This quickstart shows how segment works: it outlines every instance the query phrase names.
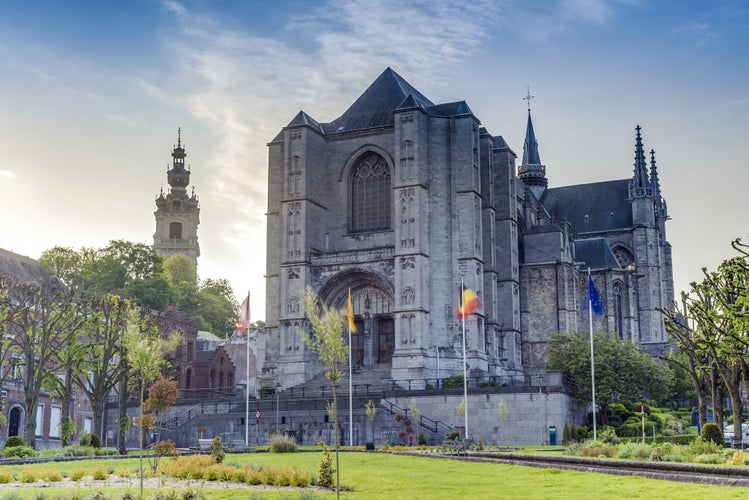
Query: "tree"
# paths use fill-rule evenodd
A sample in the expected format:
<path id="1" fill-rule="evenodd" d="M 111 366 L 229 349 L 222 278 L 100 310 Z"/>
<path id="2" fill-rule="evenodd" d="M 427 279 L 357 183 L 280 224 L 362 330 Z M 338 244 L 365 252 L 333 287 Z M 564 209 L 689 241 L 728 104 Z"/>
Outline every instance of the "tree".
<path id="1" fill-rule="evenodd" d="M 8 328 L 12 334 L 10 348 L 22 363 L 22 381 L 25 402 L 28 414 L 26 421 L 26 433 L 28 445 L 33 448 L 36 446 L 36 420 L 37 406 L 42 386 L 49 373 L 54 367 L 55 354 L 74 337 L 85 322 L 85 311 L 82 303 L 54 277 L 44 277 L 35 282 L 26 283 L 10 280 L 8 291 L 11 303 L 8 321 Z"/>
<path id="2" fill-rule="evenodd" d="M 148 396 L 143 406 L 144 411 L 154 412 L 157 418 L 159 413 L 164 411 L 174 405 L 179 397 L 180 393 L 176 383 L 173 380 L 162 377 L 154 382 L 148 389 Z M 152 466 L 155 472 L 158 468 L 158 464 L 161 453 L 160 450 L 161 446 L 158 445 L 161 441 L 161 434 L 159 429 L 157 437 L 157 445 L 154 447 L 154 456 Z M 167 446 L 166 448 L 169 452 L 174 451 Z M 155 418 L 155 422 L 159 421 Z"/>
<path id="3" fill-rule="evenodd" d="M 711 366 L 715 368 L 731 400 L 734 423 L 741 422 L 742 404 L 741 396 L 742 380 L 745 384 L 749 376 L 749 368 L 746 361 L 749 350 L 749 259 L 737 239 L 732 245 L 743 255 L 723 261 L 715 272 L 703 268 L 704 280 L 699 283 L 692 282 L 688 305 L 689 314 L 695 323 L 694 334 L 695 342 L 710 361 Z M 741 446 L 741 437 L 738 432 L 734 437 L 734 446 Z"/>
<path id="4" fill-rule="evenodd" d="M 622 400 L 654 400 L 666 393 L 666 375 L 664 369 L 638 347 L 617 337 L 604 334 L 594 334 L 593 338 L 595 357 L 595 375 L 596 401 L 601 407 L 601 411 L 596 413 L 606 422 L 606 405 Z M 581 401 L 589 402 L 592 398 L 590 360 L 590 341 L 587 333 L 577 333 L 563 334 L 553 334 L 548 350 L 548 369 L 562 371 L 564 383 L 571 396 Z"/>
<path id="5" fill-rule="evenodd" d="M 161 338 L 156 327 L 147 316 L 141 317 L 137 310 L 131 309 L 127 315 L 127 321 L 123 343 L 125 347 L 125 356 L 131 372 L 139 384 L 140 396 L 140 415 L 142 420 L 146 415 L 144 396 L 146 386 L 157 378 L 168 366 L 167 356 L 174 351 L 181 342 L 181 332 L 174 332 L 167 338 Z M 143 431 L 139 435 L 140 463 L 140 496 L 143 497 Z M 142 425 L 141 429 L 146 426 Z"/>
<path id="6" fill-rule="evenodd" d="M 336 388 L 338 382 L 343 376 L 345 366 L 348 360 L 348 346 L 343 337 L 343 327 L 346 316 L 344 311 L 332 309 L 325 305 L 320 306 L 316 294 L 308 287 L 302 299 L 302 304 L 314 336 L 309 335 L 306 331 L 299 329 L 298 333 L 303 339 L 310 350 L 318 355 L 326 368 L 325 374 L 332 386 L 332 403 L 327 407 L 333 421 L 336 457 L 336 486 L 337 496 L 340 496 L 339 451 L 339 437 Z"/>
<path id="7" fill-rule="evenodd" d="M 172 284 L 176 285 L 182 282 L 197 283 L 197 270 L 195 265 L 190 258 L 183 254 L 174 254 L 164 259 L 164 267 L 165 273 Z"/>
<path id="8" fill-rule="evenodd" d="M 108 294 L 103 297 L 90 299 L 87 303 L 88 307 L 93 313 L 80 337 L 80 344 L 83 348 L 83 367 L 79 375 L 74 379 L 77 386 L 84 392 L 91 403 L 93 414 L 93 434 L 102 436 L 104 406 L 109 393 L 126 373 L 128 369 L 124 351 L 123 338 L 131 315 L 135 307 L 129 300 L 117 295 Z"/>

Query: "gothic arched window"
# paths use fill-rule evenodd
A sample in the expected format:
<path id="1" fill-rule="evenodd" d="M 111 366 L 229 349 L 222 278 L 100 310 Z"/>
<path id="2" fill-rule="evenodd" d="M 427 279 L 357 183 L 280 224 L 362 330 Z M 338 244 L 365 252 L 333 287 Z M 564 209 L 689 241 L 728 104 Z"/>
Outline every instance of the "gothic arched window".
<path id="1" fill-rule="evenodd" d="M 621 245 L 616 245 L 612 250 L 613 253 L 617 261 L 622 269 L 634 269 L 634 258 L 631 252 L 625 247 Z"/>
<path id="2" fill-rule="evenodd" d="M 616 281 L 613 286 L 614 308 L 614 314 L 615 330 L 619 335 L 620 338 L 624 339 L 623 322 L 623 297 L 622 282 Z"/>
<path id="3" fill-rule="evenodd" d="M 358 159 L 352 168 L 351 179 L 350 205 L 351 209 L 351 231 L 356 232 L 389 229 L 391 218 L 391 193 L 390 170 L 388 165 L 384 158 L 375 152 L 368 152 Z"/>

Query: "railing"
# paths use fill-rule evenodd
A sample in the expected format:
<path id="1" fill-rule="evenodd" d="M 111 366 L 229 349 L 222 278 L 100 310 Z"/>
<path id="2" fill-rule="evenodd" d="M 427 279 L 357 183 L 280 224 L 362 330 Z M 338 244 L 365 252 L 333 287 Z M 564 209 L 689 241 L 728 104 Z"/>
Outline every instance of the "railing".
<path id="1" fill-rule="evenodd" d="M 192 407 L 188 410 L 179 415 L 171 417 L 159 422 L 160 427 L 167 430 L 176 428 L 183 425 L 197 416 L 202 415 L 225 414 L 230 413 L 232 409 L 235 405 L 231 403 L 216 403 L 201 403 Z"/>
<path id="2" fill-rule="evenodd" d="M 454 427 L 448 425 L 440 421 L 436 421 L 422 415 L 420 415 L 418 419 L 418 425 L 434 433 L 445 435 L 454 430 Z M 407 417 L 412 418 L 408 416 L 411 413 L 409 409 L 404 409 L 386 399 L 382 399 L 379 404 L 384 410 L 393 415 L 397 413 L 401 413 Z"/>
<path id="3" fill-rule="evenodd" d="M 301 386 L 299 387 L 292 387 L 284 391 L 284 398 L 298 398 L 321 397 L 332 397 L 332 387 L 327 386 L 313 387 L 307 387 Z M 353 395 L 358 396 L 366 396 L 370 395 L 370 388 L 373 384 L 353 384 L 352 389 Z M 348 384 L 344 384 L 338 386 L 336 391 L 338 395 L 348 395 Z M 264 399 L 274 398 L 274 396 L 270 395 Z"/>
<path id="4" fill-rule="evenodd" d="M 390 392 L 405 391 L 430 390 L 463 389 L 463 380 L 461 375 L 454 378 L 429 378 L 390 380 L 385 381 L 386 390 Z M 468 377 L 467 382 L 468 388 L 514 387 L 536 387 L 539 385 L 530 377 L 490 376 L 479 376 L 477 377 Z"/>

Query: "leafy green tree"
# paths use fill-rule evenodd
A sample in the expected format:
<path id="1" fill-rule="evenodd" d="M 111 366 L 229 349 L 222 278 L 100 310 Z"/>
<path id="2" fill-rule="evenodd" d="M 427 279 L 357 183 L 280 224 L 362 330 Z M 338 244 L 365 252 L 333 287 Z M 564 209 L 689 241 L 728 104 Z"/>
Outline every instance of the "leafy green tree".
<path id="1" fill-rule="evenodd" d="M 125 357 L 123 339 L 128 323 L 135 307 L 129 300 L 117 295 L 107 294 L 106 296 L 90 299 L 87 304 L 89 310 L 93 312 L 92 317 L 80 337 L 83 354 L 82 368 L 78 376 L 74 379 L 77 386 L 84 392 L 91 403 L 93 414 L 93 433 L 101 437 L 103 426 L 103 414 L 107 396 L 129 369 Z"/>
<path id="2" fill-rule="evenodd" d="M 174 332 L 167 339 L 160 336 L 156 327 L 147 316 L 141 317 L 137 310 L 131 309 L 127 314 L 125 333 L 123 337 L 123 344 L 125 348 L 125 356 L 130 370 L 139 385 L 140 395 L 140 414 L 141 418 L 147 417 L 146 413 L 144 396 L 146 387 L 168 369 L 167 357 L 180 345 L 182 336 L 180 332 Z M 140 496 L 143 497 L 143 432 L 139 432 L 140 461 Z"/>
<path id="3" fill-rule="evenodd" d="M 12 334 L 9 349 L 16 355 L 23 365 L 21 378 L 24 392 L 24 399 L 28 414 L 26 421 L 26 433 L 29 447 L 36 448 L 36 416 L 39 398 L 43 383 L 53 368 L 56 354 L 63 346 L 72 341 L 85 322 L 86 318 L 84 305 L 55 278 L 45 277 L 29 284 L 13 280 L 8 281 L 8 295 L 11 301 L 7 327 Z"/>
<path id="4" fill-rule="evenodd" d="M 205 326 L 205 329 L 223 337 L 227 337 L 233 333 L 236 328 L 236 312 L 239 306 L 235 298 L 233 290 L 228 281 L 224 279 L 215 280 L 207 279 L 201 285 L 198 294 L 199 307 L 193 311 L 198 314 L 189 316 L 200 326 Z"/>
<path id="5" fill-rule="evenodd" d="M 663 368 L 637 346 L 614 336 L 602 334 L 594 334 L 596 404 L 601 405 L 601 411 L 596 413 L 606 422 L 606 405 L 623 400 L 655 400 L 666 394 L 666 374 Z M 585 333 L 575 333 L 563 334 L 559 333 L 552 336 L 548 351 L 548 369 L 562 371 L 565 386 L 573 397 L 581 401 L 589 402 L 592 396 L 589 335 Z"/>
<path id="6" fill-rule="evenodd" d="M 338 422 L 336 389 L 338 381 L 342 378 L 348 358 L 348 346 L 343 337 L 343 327 L 346 316 L 345 311 L 332 309 L 325 305 L 320 306 L 318 299 L 315 293 L 308 287 L 302 299 L 302 304 L 314 336 L 310 336 L 305 330 L 298 330 L 298 334 L 302 337 L 309 349 L 318 355 L 326 368 L 325 375 L 331 383 L 332 391 L 332 402 L 329 406 L 329 412 L 333 421 L 336 457 L 336 486 L 337 496 L 340 496 L 339 449 L 340 444 Z"/>
<path id="7" fill-rule="evenodd" d="M 164 267 L 165 273 L 171 283 L 176 285 L 182 282 L 197 283 L 198 278 L 196 266 L 190 258 L 183 254 L 175 254 L 168 257 L 164 260 Z"/>

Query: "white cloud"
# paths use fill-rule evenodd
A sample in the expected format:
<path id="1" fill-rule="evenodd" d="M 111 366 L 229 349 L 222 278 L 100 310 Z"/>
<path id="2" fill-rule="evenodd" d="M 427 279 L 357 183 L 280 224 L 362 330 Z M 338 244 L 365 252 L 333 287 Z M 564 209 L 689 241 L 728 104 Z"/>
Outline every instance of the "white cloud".
<path id="1" fill-rule="evenodd" d="M 0 176 L 1 178 L 10 179 L 17 177 L 16 173 L 12 171 L 6 170 L 0 170 Z"/>

